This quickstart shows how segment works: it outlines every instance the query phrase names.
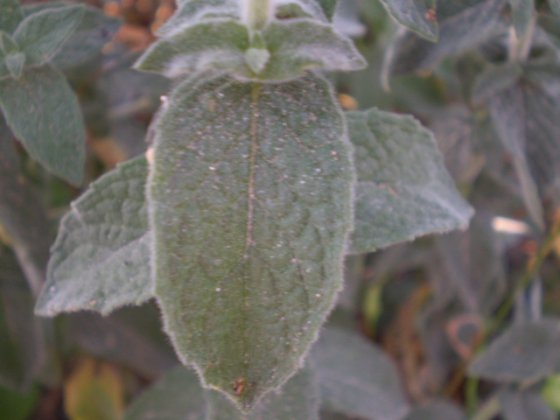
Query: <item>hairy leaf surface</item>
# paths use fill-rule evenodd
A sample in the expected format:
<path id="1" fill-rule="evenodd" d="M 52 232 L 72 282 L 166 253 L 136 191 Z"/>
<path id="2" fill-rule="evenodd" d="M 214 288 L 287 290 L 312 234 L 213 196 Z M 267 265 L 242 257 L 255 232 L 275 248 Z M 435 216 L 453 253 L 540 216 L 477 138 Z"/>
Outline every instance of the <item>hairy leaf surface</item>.
<path id="1" fill-rule="evenodd" d="M 548 0 L 549 7 L 550 7 L 554 14 L 559 15 L 560 15 L 560 0 Z"/>
<path id="2" fill-rule="evenodd" d="M 338 70 L 346 71 L 362 69 L 367 64 L 357 51 L 352 42 L 334 31 L 331 25 L 308 19 L 296 19 L 291 21 L 273 21 L 263 30 L 262 37 L 267 51 L 270 56 L 264 63 L 262 70 L 256 75 L 249 62 L 247 54 L 251 47 L 248 28 L 239 22 L 231 20 L 216 20 L 191 26 L 154 44 L 137 63 L 136 67 L 141 70 L 163 73 L 166 77 L 191 76 L 211 71 L 229 73 L 243 80 L 259 79 L 263 80 L 286 81 L 302 76 L 309 69 Z"/>
<path id="3" fill-rule="evenodd" d="M 395 420 L 400 419 L 408 412 L 409 408 L 401 388 L 397 371 L 385 354 L 357 333 L 336 328 L 328 328 L 322 332 L 320 337 L 311 354 L 311 363 L 314 367 L 315 374 L 320 385 L 323 402 L 322 408 L 352 417 L 372 419 Z"/>
<path id="4" fill-rule="evenodd" d="M 434 233 L 440 233 L 459 228 L 465 229 L 472 214 L 472 210 L 455 189 L 453 181 L 446 170 L 432 134 L 412 117 L 389 113 L 373 109 L 366 112 L 355 112 L 347 114 L 351 140 L 355 147 L 355 164 L 358 177 L 358 183 L 356 188 L 355 229 L 352 235 L 350 251 L 354 253 L 366 253 L 399 242 L 411 240 L 419 236 Z"/>
<path id="5" fill-rule="evenodd" d="M 191 0 L 187 1 L 179 2 L 179 8 L 174 14 L 157 32 L 158 36 L 170 36 L 182 31 L 188 26 L 197 23 L 199 23 L 207 19 L 224 18 L 240 19 L 240 8 L 238 0 Z"/>
<path id="6" fill-rule="evenodd" d="M 145 159 L 141 157 L 121 165 L 92 184 L 88 191 L 72 204 L 72 209 L 62 220 L 57 240 L 53 246 L 47 274 L 47 282 L 37 303 L 36 313 L 51 316 L 59 313 L 85 309 L 96 310 L 105 314 L 118 307 L 129 304 L 138 304 L 152 297 L 149 258 L 149 245 L 151 237 L 147 227 L 147 214 L 144 196 L 144 190 L 147 168 Z"/>
<path id="7" fill-rule="evenodd" d="M 560 344 L 560 322 L 556 319 L 545 319 L 540 321 L 528 322 L 516 324 L 507 329 L 504 333 L 492 342 L 488 348 L 475 358 L 469 367 L 469 371 L 471 375 L 495 381 L 519 383 L 537 381 L 556 372 L 560 361 L 560 354 L 557 349 Z"/>
<path id="8" fill-rule="evenodd" d="M 427 40 L 434 42 L 438 41 L 438 28 L 436 14 L 436 0 L 423 0 L 419 1 L 411 0 L 380 0 L 387 10 L 390 15 L 398 22 Z"/>
<path id="9" fill-rule="evenodd" d="M 66 41 L 74 32 L 82 19 L 85 9 L 81 6 L 68 6 L 58 8 L 48 9 L 38 12 L 27 17 L 20 24 L 14 34 L 14 39 L 21 49 L 26 55 L 26 65 L 39 65 L 48 63 Z"/>
<path id="10" fill-rule="evenodd" d="M 320 399 L 318 385 L 310 368 L 306 367 L 297 373 L 279 390 L 270 393 L 247 415 L 239 411 L 237 407 L 223 395 L 215 391 L 206 391 L 207 404 L 206 420 L 290 420 L 299 418 L 309 420 L 319 420 L 319 413 Z"/>
<path id="11" fill-rule="evenodd" d="M 328 84 L 315 75 L 291 83 L 265 85 L 236 82 L 228 77 L 197 83 L 185 82 L 176 90 L 163 110 L 157 125 L 154 162 L 150 170 L 148 193 L 151 226 L 154 233 L 154 268 L 157 296 L 163 312 L 166 328 L 184 362 L 194 363 L 206 383 L 225 392 L 247 409 L 266 392 L 281 385 L 296 371 L 331 307 L 342 280 L 342 261 L 347 233 L 351 229 L 353 172 L 350 145 L 346 138 L 343 118 L 333 100 Z"/>
<path id="12" fill-rule="evenodd" d="M 85 131 L 81 113 L 77 99 L 64 77 L 56 70 L 48 66 L 26 69 L 18 80 L 8 79 L 0 80 L 0 107 L 4 114 L 7 123 L 15 135 L 23 144 L 31 156 L 42 164 L 53 173 L 75 184 L 79 184 L 83 177 L 83 164 L 85 156 Z"/>

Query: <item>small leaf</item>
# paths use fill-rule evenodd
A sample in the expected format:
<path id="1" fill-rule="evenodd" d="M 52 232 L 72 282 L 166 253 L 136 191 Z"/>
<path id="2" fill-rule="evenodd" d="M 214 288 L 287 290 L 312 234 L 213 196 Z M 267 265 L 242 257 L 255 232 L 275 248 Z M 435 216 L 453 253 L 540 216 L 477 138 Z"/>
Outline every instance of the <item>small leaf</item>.
<path id="1" fill-rule="evenodd" d="M 68 6 L 64 7 L 44 10 L 31 15 L 25 18 L 20 24 L 14 34 L 14 38 L 19 47 L 27 56 L 28 65 L 40 65 L 49 62 L 59 49 L 74 32 L 81 20 L 85 9 L 81 6 Z"/>
<path id="2" fill-rule="evenodd" d="M 422 70 L 427 71 L 434 69 L 443 59 L 449 56 L 456 56 L 479 46 L 490 39 L 507 31 L 507 27 L 502 20 L 501 12 L 505 4 L 505 0 L 481 0 L 474 2 L 459 2 L 463 6 L 457 10 L 453 10 L 451 15 L 442 17 L 439 26 L 439 42 L 435 43 L 429 42 L 411 34 L 405 34 L 401 37 L 396 39 L 392 48 L 389 66 L 389 73 L 396 75 Z"/>
<path id="3" fill-rule="evenodd" d="M 429 41 L 434 42 L 438 41 L 438 30 L 436 10 L 436 0 L 422 0 L 418 1 L 412 0 L 380 0 L 391 16 L 398 22 Z"/>
<path id="4" fill-rule="evenodd" d="M 398 374 L 390 359 L 383 352 L 357 333 L 331 327 L 323 331 L 310 356 L 311 364 L 314 368 L 315 375 L 320 386 L 323 403 L 322 408 L 331 411 L 353 417 L 376 420 L 399 420 L 408 412 L 409 408 L 402 390 Z"/>
<path id="5" fill-rule="evenodd" d="M 232 20 L 217 20 L 211 22 L 196 24 L 159 41 L 152 45 L 144 54 L 134 66 L 141 70 L 161 73 L 170 78 L 186 75 L 201 74 L 210 71 L 228 71 L 234 73 L 249 74 L 245 61 L 245 52 L 249 47 L 249 36 L 247 28 L 242 24 Z"/>
<path id="6" fill-rule="evenodd" d="M 57 71 L 50 67 L 46 66 L 37 68 L 25 69 L 19 80 L 6 79 L 0 80 L 0 107 L 9 126 L 15 135 L 23 144 L 31 156 L 56 175 L 60 176 L 74 184 L 79 184 L 83 177 L 83 165 L 85 157 L 85 131 L 81 114 L 77 99 L 64 77 Z"/>
<path id="7" fill-rule="evenodd" d="M 320 401 L 319 390 L 313 374 L 309 368 L 305 367 L 297 373 L 285 384 L 280 389 L 269 394 L 248 414 L 244 414 L 228 399 L 222 394 L 215 391 L 207 390 L 206 395 L 207 403 L 206 420 L 290 420 L 295 419 L 318 420 Z"/>
<path id="8" fill-rule="evenodd" d="M 456 405 L 444 400 L 437 400 L 428 404 L 414 408 L 403 420 L 466 420 L 466 416 Z"/>
<path id="9" fill-rule="evenodd" d="M 18 79 L 21 77 L 26 58 L 24 54 L 20 52 L 10 54 L 5 57 L 5 65 L 13 79 Z"/>
<path id="10" fill-rule="evenodd" d="M 57 240 L 53 246 L 47 274 L 47 282 L 37 302 L 36 313 L 52 317 L 59 313 L 85 309 L 96 310 L 105 314 L 120 306 L 141 303 L 152 297 L 149 257 L 149 246 L 151 239 L 147 226 L 147 214 L 144 196 L 144 188 L 147 175 L 146 158 L 140 157 L 121 165 L 95 182 L 77 201 L 73 202 L 71 211 L 62 219 Z"/>
<path id="11" fill-rule="evenodd" d="M 534 0 L 508 0 L 509 3 L 512 10 L 512 18 L 517 37 L 520 38 L 524 36 L 535 11 L 535 4 Z"/>
<path id="12" fill-rule="evenodd" d="M 440 233 L 455 229 L 465 229 L 473 211 L 457 192 L 453 182 L 446 170 L 432 134 L 412 117 L 389 113 L 373 109 L 366 112 L 354 112 L 347 114 L 351 139 L 355 149 L 354 157 L 358 178 L 355 199 L 355 229 L 351 239 L 350 253 L 365 253 L 400 242 L 407 241 L 426 234 Z"/>
<path id="13" fill-rule="evenodd" d="M 476 357 L 469 367 L 469 373 L 474 376 L 494 381 L 519 383 L 534 382 L 549 376 L 557 370 L 560 359 L 558 348 L 560 344 L 560 322 L 552 318 L 539 321 L 516 324 L 507 329 L 503 334 L 490 343 L 489 347 Z"/>
<path id="14" fill-rule="evenodd" d="M 146 304 L 141 306 L 123 308 L 105 317 L 96 313 L 86 312 L 76 313 L 64 318 L 65 324 L 64 336 L 80 350 L 95 357 L 123 366 L 148 379 L 159 378 L 162 374 L 178 364 L 177 358 L 168 338 L 162 330 L 160 312 L 155 304 Z"/>
<path id="15" fill-rule="evenodd" d="M 71 420 L 119 420 L 124 410 L 124 392 L 122 380 L 114 367 L 105 363 L 97 363 L 91 359 L 85 359 L 80 363 L 66 382 L 64 388 L 65 396 L 64 401 L 65 411 Z"/>
<path id="16" fill-rule="evenodd" d="M 317 76 L 312 75 L 293 82 L 282 84 L 262 84 L 240 83 L 228 78 L 182 84 L 169 99 L 156 125 L 155 154 L 148 185 L 150 224 L 154 234 L 154 271 L 157 297 L 163 313 L 166 327 L 182 360 L 194 364 L 207 384 L 228 394 L 248 411 L 263 394 L 279 387 L 297 370 L 331 307 L 342 281 L 342 259 L 352 218 L 351 209 L 353 177 L 350 146 L 344 134 L 344 120 L 333 100 L 329 85 Z"/>
<path id="17" fill-rule="evenodd" d="M 297 18 L 313 18 L 322 21 L 327 22 L 328 20 L 326 16 L 327 10 L 315 0 L 278 0 L 276 4 L 276 17 L 281 20 Z M 329 1 L 334 5 L 336 4 L 336 0 L 326 0 Z M 329 15 L 329 19 L 331 19 L 333 15 Z M 334 13 L 334 6 L 333 11 Z"/>
<path id="18" fill-rule="evenodd" d="M 125 413 L 124 420 L 175 420 L 179 419 L 200 420 L 205 420 L 206 403 L 205 396 L 205 392 L 201 386 L 197 375 L 192 371 L 183 366 L 179 366 L 167 373 L 164 377 L 141 394 L 138 398 L 134 400 Z"/>
<path id="19" fill-rule="evenodd" d="M 115 34 L 120 25 L 119 20 L 106 15 L 97 8 L 88 6 L 83 6 L 84 12 L 81 20 L 71 36 L 65 42 L 52 59 L 51 64 L 59 69 L 65 70 L 74 68 L 85 63 L 99 53 L 101 49 Z M 26 17 L 46 10 L 59 9 L 67 5 L 64 3 L 49 3 L 30 4 L 22 9 Z"/>
<path id="20" fill-rule="evenodd" d="M 0 53 L 2 53 L 4 57 L 5 56 L 11 53 L 16 53 L 20 51 L 20 48 L 10 35 L 5 32 L 1 31 L 0 32 Z"/>
<path id="21" fill-rule="evenodd" d="M 550 8 L 554 14 L 559 15 L 560 15 L 560 0 L 548 0 L 548 3 Z"/>
<path id="22" fill-rule="evenodd" d="M 537 393 L 529 391 L 519 391 L 507 390 L 499 393 L 499 400 L 504 416 L 504 420 L 556 420 L 557 417 L 550 407 L 547 406 L 545 402 Z"/>
<path id="23" fill-rule="evenodd" d="M 493 97 L 503 91 L 516 84 L 523 74 L 523 70 L 521 66 L 516 63 L 507 63 L 509 64 L 499 66 L 491 67 L 481 73 L 476 79 L 473 87 L 472 98 L 474 102 L 478 104 L 485 103 Z"/>
<path id="24" fill-rule="evenodd" d="M 528 120 L 527 98 L 523 89 L 517 84 L 491 97 L 489 103 L 490 113 L 499 138 L 512 159 L 512 163 L 520 182 L 521 190 L 525 204 L 533 222 L 540 227 L 544 227 L 544 213 L 539 195 L 539 191 L 531 169 L 527 154 L 527 147 L 529 143 L 531 134 L 529 130 L 533 131 L 530 127 L 536 127 L 534 119 Z M 536 112 L 548 112 L 544 109 Z"/>
<path id="25" fill-rule="evenodd" d="M 4 31 L 11 35 L 14 32 L 20 22 L 23 18 L 23 14 L 19 4 L 19 0 L 0 0 L 0 10 L 2 11 L 0 14 L 0 31 Z"/>
<path id="26" fill-rule="evenodd" d="M 157 30 L 157 35 L 161 37 L 166 37 L 174 35 L 181 32 L 189 26 L 203 21 L 209 19 L 221 19 L 225 18 L 240 19 L 240 8 L 237 0 L 191 0 L 179 2 L 179 8 L 169 20 Z"/>
<path id="27" fill-rule="evenodd" d="M 262 80 L 286 81 L 301 76 L 311 69 L 331 71 L 350 71 L 364 69 L 367 65 L 365 60 L 356 49 L 351 40 L 335 32 L 331 25 L 307 19 L 300 19 L 292 21 L 273 22 L 266 28 L 263 34 L 267 48 L 272 53 L 266 69 L 257 77 Z"/>

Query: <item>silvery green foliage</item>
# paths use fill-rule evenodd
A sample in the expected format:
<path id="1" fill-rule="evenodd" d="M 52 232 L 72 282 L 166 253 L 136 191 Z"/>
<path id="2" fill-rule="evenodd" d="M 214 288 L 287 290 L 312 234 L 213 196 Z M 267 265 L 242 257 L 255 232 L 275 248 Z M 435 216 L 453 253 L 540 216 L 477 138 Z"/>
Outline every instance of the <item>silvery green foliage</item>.
<path id="1" fill-rule="evenodd" d="M 411 33 L 405 33 L 396 38 L 387 56 L 390 73 L 396 75 L 408 72 L 422 70 L 433 70 L 446 56 L 456 56 L 481 45 L 494 37 L 503 35 L 507 30 L 502 13 L 504 9 L 506 0 L 479 0 L 467 2 L 450 2 L 442 1 L 438 2 L 439 42 L 435 43 L 422 39 Z"/>
<path id="2" fill-rule="evenodd" d="M 366 112 L 354 112 L 347 114 L 351 140 L 354 146 L 354 160 L 358 178 L 355 201 L 355 229 L 352 235 L 350 249 L 351 253 L 365 253 L 396 243 L 411 240 L 419 236 L 437 232 L 446 232 L 453 229 L 465 229 L 473 213 L 472 209 L 456 191 L 453 181 L 447 173 L 432 134 L 411 116 L 403 116 L 373 109 Z"/>
<path id="3" fill-rule="evenodd" d="M 537 392 L 529 390 L 529 391 L 507 389 L 499 393 L 498 398 L 502 413 L 503 413 L 505 420 L 553 420 L 557 419 L 557 415 L 545 402 Z"/>
<path id="4" fill-rule="evenodd" d="M 182 366 L 174 369 L 167 374 L 163 378 L 133 401 L 125 414 L 125 420 L 175 420 L 179 419 L 200 420 L 290 420 L 298 418 L 313 420 L 318 418 L 320 400 L 316 382 L 310 369 L 305 368 L 296 374 L 280 391 L 271 393 L 248 414 L 244 414 L 230 401 L 219 392 L 202 388 L 196 374 L 192 371 Z"/>
<path id="5" fill-rule="evenodd" d="M 74 35 L 87 16 L 88 20 L 95 12 L 82 6 L 62 6 L 33 8 L 33 12 L 28 8 L 26 13 L 13 0 L 1 0 L 2 15 L 0 19 L 0 108 L 8 125 L 14 134 L 23 144 L 31 156 L 45 166 L 48 170 L 74 184 L 81 183 L 83 176 L 83 162 L 85 158 L 85 131 L 77 99 L 65 79 L 54 66 L 56 56 L 62 52 L 70 37 Z M 89 47 L 84 49 L 90 53 L 98 51 L 102 45 L 93 41 Z M 84 56 L 84 50 L 74 58 L 65 54 L 66 64 L 75 62 L 78 55 Z M 93 31 L 90 25 L 90 30 L 82 31 L 89 34 Z M 28 118 L 31 113 L 34 117 Z"/>
<path id="6" fill-rule="evenodd" d="M 438 41 L 438 30 L 436 10 L 436 0 L 380 0 L 391 16 L 398 22 L 429 41 L 434 42 Z"/>
<path id="7" fill-rule="evenodd" d="M 317 380 L 320 385 L 323 409 L 348 416 L 372 420 L 397 420 L 403 418 L 410 409 L 402 390 L 398 374 L 390 359 L 381 350 L 369 343 L 367 339 L 354 332 L 337 328 L 325 329 L 314 347 L 310 357 Z"/>
<path id="8" fill-rule="evenodd" d="M 147 214 L 143 191 L 147 174 L 147 164 L 142 156 L 123 164 L 91 185 L 87 192 L 72 204 L 72 209 L 61 222 L 57 240 L 52 248 L 47 274 L 47 282 L 38 300 L 36 310 L 39 314 L 51 316 L 61 312 L 77 311 L 85 308 L 94 309 L 104 314 L 124 305 L 141 303 L 153 296 L 150 278 L 149 251 L 150 236 L 147 226 Z"/>
<path id="9" fill-rule="evenodd" d="M 557 15 L 560 15 L 560 0 L 548 0 L 549 6 L 553 12 L 554 13 Z"/>
<path id="10" fill-rule="evenodd" d="M 558 319 L 544 319 L 539 321 L 524 322 L 515 324 L 507 329 L 482 352 L 474 360 L 469 367 L 469 373 L 474 376 L 490 380 L 509 383 L 533 383 L 558 371 L 560 360 L 560 354 L 557 349 L 560 344 L 560 323 Z"/>
<path id="11" fill-rule="evenodd" d="M 165 328 L 182 362 L 194 366 L 204 386 L 214 388 L 230 398 L 224 402 L 248 412 L 276 394 L 293 399 L 287 388 L 281 388 L 301 366 L 342 285 L 343 262 L 353 224 L 355 172 L 345 116 L 341 113 L 329 83 L 317 71 L 356 70 L 366 64 L 349 40 L 335 31 L 326 18 L 335 2 L 314 3 L 308 0 L 276 1 L 267 16 L 247 14 L 247 6 L 263 12 L 262 2 L 181 1 L 176 17 L 160 31 L 161 39 L 148 49 L 136 67 L 176 78 L 175 88 L 166 99 L 153 125 L 154 139 L 147 168 L 143 159 L 123 166 L 97 182 L 66 217 L 49 268 L 49 283 L 40 301 L 39 312 L 49 314 L 81 308 L 108 311 L 120 304 L 137 302 L 154 295 L 162 311 Z M 426 148 L 421 158 L 433 161 L 428 178 L 440 189 L 429 196 L 448 211 L 425 213 L 452 219 L 436 226 L 435 232 L 464 225 L 470 209 L 449 191 L 450 185 L 429 135 L 416 123 L 372 111 L 383 130 L 399 127 Z M 393 236 L 375 238 L 375 248 L 419 235 L 410 215 L 408 228 Z M 423 235 L 429 231 L 422 217 L 416 218 Z M 133 269 L 134 287 L 126 291 Z M 388 156 L 397 166 L 403 163 L 393 155 Z M 76 274 L 87 269 L 88 281 Z M 99 268 L 104 257 L 112 264 Z M 111 257 L 111 249 L 126 250 Z M 368 173 L 365 162 L 357 171 Z M 425 214 L 420 204 L 416 216 Z M 147 279 L 149 261 L 152 278 Z M 107 231 L 94 228 L 101 223 Z M 364 147 L 376 148 L 375 141 Z M 85 254 L 95 255 L 87 261 Z"/>
<path id="12" fill-rule="evenodd" d="M 354 179 L 350 157 L 351 149 L 345 134 L 343 118 L 333 101 L 329 85 L 316 75 L 288 83 L 259 85 L 239 82 L 228 77 L 194 83 L 187 80 L 174 91 L 158 119 L 154 147 L 155 155 L 148 182 L 150 224 L 154 232 L 154 268 L 156 293 L 164 314 L 165 326 L 183 360 L 194 363 L 206 383 L 230 393 L 248 407 L 266 391 L 280 386 L 299 367 L 303 356 L 315 338 L 341 286 L 346 237 L 352 226 L 352 186 Z M 247 383 L 242 392 L 235 392 L 238 381 Z"/>

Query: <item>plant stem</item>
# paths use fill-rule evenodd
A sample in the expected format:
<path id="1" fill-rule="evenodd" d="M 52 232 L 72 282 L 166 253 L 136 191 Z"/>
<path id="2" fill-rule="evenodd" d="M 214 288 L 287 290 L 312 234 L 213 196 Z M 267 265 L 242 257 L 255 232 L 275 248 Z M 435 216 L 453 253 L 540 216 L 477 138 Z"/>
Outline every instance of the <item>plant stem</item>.
<path id="1" fill-rule="evenodd" d="M 267 25 L 270 19 L 272 8 L 272 0 L 243 0 L 243 13 L 244 19 L 249 28 L 255 31 L 261 30 L 263 28 Z"/>
<path id="2" fill-rule="evenodd" d="M 521 38 L 518 38 L 517 34 L 513 26 L 509 29 L 509 52 L 508 50 L 509 61 L 524 61 L 528 58 L 533 40 L 536 23 L 536 15 L 533 15 L 529 23 L 525 32 Z"/>

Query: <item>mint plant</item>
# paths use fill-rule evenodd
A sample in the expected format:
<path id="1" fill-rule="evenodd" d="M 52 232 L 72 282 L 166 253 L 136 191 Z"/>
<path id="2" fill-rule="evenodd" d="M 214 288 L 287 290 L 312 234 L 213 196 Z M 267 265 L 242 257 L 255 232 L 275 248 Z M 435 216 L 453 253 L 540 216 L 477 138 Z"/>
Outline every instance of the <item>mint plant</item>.
<path id="1" fill-rule="evenodd" d="M 430 133 L 413 118 L 376 110 L 342 114 L 324 72 L 360 70 L 367 64 L 350 41 L 331 24 L 332 2 L 246 0 L 182 1 L 174 17 L 159 30 L 160 37 L 135 64 L 139 70 L 161 73 L 175 81 L 175 87 L 164 100 L 151 129 L 151 145 L 145 157 L 136 158 L 97 180 L 64 217 L 49 263 L 47 282 L 37 302 L 36 313 L 49 316 L 82 309 L 96 310 L 106 314 L 119 306 L 137 304 L 155 297 L 163 316 L 164 326 L 182 363 L 194 367 L 204 386 L 225 394 L 241 411 L 257 413 L 277 398 L 293 398 L 289 387 L 318 386 L 305 372 L 288 381 L 303 365 L 343 285 L 343 258 L 350 253 L 363 253 L 428 234 L 466 227 L 473 212 L 456 191 Z M 210 397 L 210 410 L 219 410 L 222 396 Z M 319 402 L 300 403 L 316 414 Z M 283 389 L 276 397 L 270 392 Z"/>

